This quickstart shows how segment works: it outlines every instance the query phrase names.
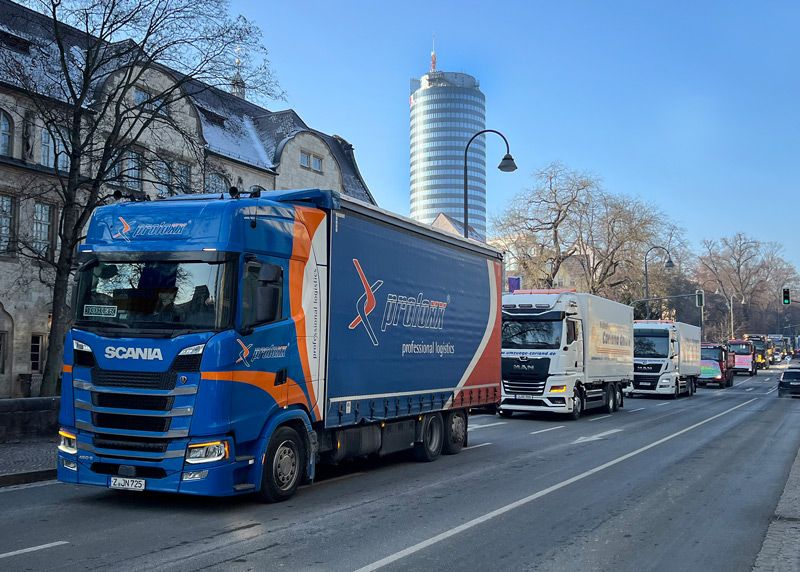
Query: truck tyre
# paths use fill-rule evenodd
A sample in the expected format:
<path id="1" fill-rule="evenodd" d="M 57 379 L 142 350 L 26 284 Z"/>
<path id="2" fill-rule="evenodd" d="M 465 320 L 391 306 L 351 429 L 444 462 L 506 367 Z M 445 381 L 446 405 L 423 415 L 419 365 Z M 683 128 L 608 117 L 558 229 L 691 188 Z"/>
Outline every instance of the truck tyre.
<path id="1" fill-rule="evenodd" d="M 617 397 L 617 404 L 616 406 L 617 410 L 618 410 L 624 407 L 624 394 L 621 386 L 620 385 L 616 385 Z"/>
<path id="2" fill-rule="evenodd" d="M 680 395 L 680 381 L 676 378 L 675 385 L 675 390 L 671 398 L 675 400 L 679 399 Z"/>
<path id="3" fill-rule="evenodd" d="M 583 412 L 584 408 L 584 399 L 580 390 L 576 388 L 574 391 L 573 401 L 574 400 L 573 410 L 569 417 L 573 420 L 578 420 L 581 416 Z"/>
<path id="4" fill-rule="evenodd" d="M 505 418 L 511 418 L 513 415 L 513 411 L 498 409 L 497 413 L 502 417 Z"/>
<path id="5" fill-rule="evenodd" d="M 422 432 L 422 441 L 415 444 L 414 451 L 415 457 L 418 461 L 425 462 L 430 462 L 436 459 L 442 452 L 444 432 L 443 422 L 441 414 L 437 412 L 426 416 L 423 421 Z"/>
<path id="6" fill-rule="evenodd" d="M 444 420 L 444 437 L 442 449 L 442 454 L 456 454 L 460 452 L 466 442 L 467 430 L 467 419 L 464 411 L 453 411 L 446 414 Z"/>
<path id="7" fill-rule="evenodd" d="M 258 494 L 263 501 L 273 503 L 285 501 L 291 497 L 295 492 L 304 475 L 306 459 L 304 441 L 292 427 L 282 426 L 277 429 L 272 436 L 268 445 L 264 462 L 261 487 Z"/>
<path id="8" fill-rule="evenodd" d="M 605 402 L 604 411 L 609 414 L 613 413 L 616 409 L 616 397 L 617 399 L 616 391 L 613 385 L 609 385 L 606 389 L 605 396 Z"/>

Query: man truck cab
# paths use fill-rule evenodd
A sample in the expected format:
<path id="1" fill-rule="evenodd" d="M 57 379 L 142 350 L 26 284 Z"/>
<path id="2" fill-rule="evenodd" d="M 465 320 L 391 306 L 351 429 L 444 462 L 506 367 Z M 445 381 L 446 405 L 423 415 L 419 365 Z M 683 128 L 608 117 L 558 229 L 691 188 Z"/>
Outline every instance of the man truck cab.
<path id="1" fill-rule="evenodd" d="M 700 375 L 700 327 L 667 320 L 637 320 L 634 324 L 634 382 L 630 394 L 661 395 L 676 398 L 681 394 L 693 395 Z"/>
<path id="2" fill-rule="evenodd" d="M 700 385 L 715 384 L 721 387 L 730 387 L 733 382 L 733 369 L 735 365 L 735 357 L 733 353 L 729 351 L 725 345 L 714 343 L 703 343 L 701 346 L 701 372 L 698 382 Z"/>
<path id="3" fill-rule="evenodd" d="M 727 345 L 729 350 L 735 355 L 734 376 L 742 372 L 752 376 L 757 375 L 757 368 L 756 364 L 754 343 L 746 339 L 734 339 L 729 341 Z"/>

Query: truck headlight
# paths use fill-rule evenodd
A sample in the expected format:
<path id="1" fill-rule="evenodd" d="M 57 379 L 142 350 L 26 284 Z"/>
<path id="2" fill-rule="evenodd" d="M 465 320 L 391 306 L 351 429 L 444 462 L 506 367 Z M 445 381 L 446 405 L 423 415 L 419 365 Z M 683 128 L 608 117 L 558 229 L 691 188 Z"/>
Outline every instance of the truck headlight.
<path id="1" fill-rule="evenodd" d="M 75 435 L 63 429 L 59 429 L 59 436 L 60 440 L 59 442 L 58 449 L 63 452 L 69 454 L 77 454 L 77 441 Z"/>
<path id="2" fill-rule="evenodd" d="M 90 346 L 84 343 L 77 340 L 73 340 L 73 349 L 77 351 L 82 351 L 92 353 L 92 350 Z"/>
<path id="3" fill-rule="evenodd" d="M 184 356 L 189 355 L 197 355 L 202 354 L 205 344 L 199 344 L 193 346 L 187 347 L 180 351 L 178 355 Z"/>
<path id="4" fill-rule="evenodd" d="M 550 392 L 555 393 L 562 393 L 566 392 L 566 385 L 555 385 L 550 387 Z"/>
<path id="5" fill-rule="evenodd" d="M 211 442 L 196 444 L 192 444 L 188 447 L 185 459 L 186 463 L 193 464 L 204 463 L 217 461 L 228 458 L 229 450 L 227 441 L 215 441 Z"/>

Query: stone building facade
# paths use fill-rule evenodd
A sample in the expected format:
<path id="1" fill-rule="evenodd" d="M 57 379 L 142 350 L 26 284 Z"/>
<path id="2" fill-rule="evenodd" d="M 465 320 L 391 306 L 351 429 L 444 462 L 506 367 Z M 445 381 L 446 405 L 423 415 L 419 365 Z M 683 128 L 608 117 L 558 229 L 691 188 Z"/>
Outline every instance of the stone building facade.
<path id="1" fill-rule="evenodd" d="M 243 191 L 306 188 L 331 189 L 369 203 L 375 203 L 357 168 L 352 145 L 340 137 L 326 134 L 309 127 L 294 110 L 272 111 L 230 93 L 200 84 L 191 84 L 169 112 L 181 115 L 202 143 L 202 157 L 188 150 L 180 138 L 161 133 L 142 136 L 137 154 L 153 159 L 146 169 L 132 169 L 121 185 L 134 192 L 155 199 L 166 194 L 227 191 L 232 185 Z M 31 103 L 31 94 L 0 77 L 0 398 L 28 394 L 43 369 L 51 309 L 51 291 L 40 278 L 42 267 L 18 254 L 21 241 L 50 253 L 56 248 L 59 205 L 58 194 L 51 193 L 34 196 L 19 191 L 54 178 L 54 163 L 58 147 Z M 0 0 L 0 50 L 21 50 L 49 26 L 48 18 L 7 0 Z M 134 91 L 134 98 L 147 93 L 148 88 L 166 79 L 152 76 Z"/>

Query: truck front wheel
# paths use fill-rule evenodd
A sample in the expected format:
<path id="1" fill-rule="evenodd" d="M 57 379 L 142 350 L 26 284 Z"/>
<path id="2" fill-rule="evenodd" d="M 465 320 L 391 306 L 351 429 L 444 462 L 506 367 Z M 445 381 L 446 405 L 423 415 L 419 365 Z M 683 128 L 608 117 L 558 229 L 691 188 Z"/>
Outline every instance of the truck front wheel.
<path id="1" fill-rule="evenodd" d="M 584 408 L 584 404 L 583 397 L 579 389 L 576 388 L 574 391 L 573 400 L 573 408 L 572 412 L 570 416 L 572 420 L 578 420 L 581 416 Z"/>
<path id="2" fill-rule="evenodd" d="M 415 444 L 414 451 L 415 456 L 418 461 L 427 462 L 435 460 L 442 451 L 444 430 L 442 416 L 439 412 L 433 414 L 427 415 L 423 421 L 422 432 L 422 441 Z"/>
<path id="3" fill-rule="evenodd" d="M 293 428 L 284 426 L 277 429 L 271 438 L 265 456 L 261 487 L 259 494 L 262 500 L 273 503 L 287 500 L 295 493 L 304 472 L 305 462 L 305 447 L 301 438 Z"/>
<path id="4" fill-rule="evenodd" d="M 609 385 L 606 390 L 606 404 L 604 409 L 606 413 L 610 414 L 614 412 L 616 409 L 617 396 L 616 391 L 613 385 Z"/>
<path id="5" fill-rule="evenodd" d="M 446 414 L 444 420 L 444 440 L 442 448 L 442 453 L 447 454 L 456 454 L 461 451 L 466 441 L 467 431 L 467 421 L 466 416 L 463 411 L 453 411 Z"/>

